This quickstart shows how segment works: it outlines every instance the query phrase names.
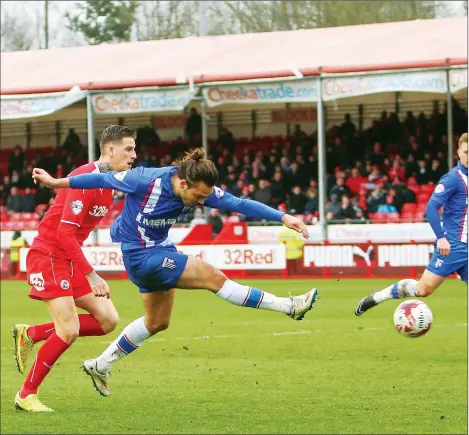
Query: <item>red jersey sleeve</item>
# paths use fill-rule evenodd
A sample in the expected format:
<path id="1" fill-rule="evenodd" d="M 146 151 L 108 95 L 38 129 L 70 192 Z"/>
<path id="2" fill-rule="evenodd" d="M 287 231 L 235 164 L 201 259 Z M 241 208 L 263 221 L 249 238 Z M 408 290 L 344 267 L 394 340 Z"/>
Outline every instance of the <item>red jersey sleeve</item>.
<path id="1" fill-rule="evenodd" d="M 95 190 L 83 190 L 67 189 L 67 195 L 64 204 L 61 220 L 57 232 L 58 241 L 61 246 L 68 254 L 68 258 L 74 262 L 76 270 L 80 270 L 83 274 L 90 274 L 94 269 L 88 262 L 85 257 L 81 248 L 81 244 L 77 238 L 77 232 L 80 228 L 83 221 L 94 201 Z"/>

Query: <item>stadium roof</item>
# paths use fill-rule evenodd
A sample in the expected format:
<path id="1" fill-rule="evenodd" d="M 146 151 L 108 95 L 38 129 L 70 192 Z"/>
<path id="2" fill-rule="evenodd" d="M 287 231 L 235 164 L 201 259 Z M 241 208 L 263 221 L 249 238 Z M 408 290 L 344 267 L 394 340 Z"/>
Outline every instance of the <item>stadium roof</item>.
<path id="1" fill-rule="evenodd" d="M 325 72 L 350 72 L 467 64 L 467 17 L 451 18 L 292 31 L 148 41 L 67 48 L 1 53 L 1 94 L 22 94 L 66 91 L 78 84 L 83 89 L 115 89 L 150 86 L 169 86 L 182 83 L 180 78 L 192 74 L 197 82 L 209 82 L 294 76 L 291 69 L 297 68 L 305 75 L 317 75 L 320 68 Z"/>

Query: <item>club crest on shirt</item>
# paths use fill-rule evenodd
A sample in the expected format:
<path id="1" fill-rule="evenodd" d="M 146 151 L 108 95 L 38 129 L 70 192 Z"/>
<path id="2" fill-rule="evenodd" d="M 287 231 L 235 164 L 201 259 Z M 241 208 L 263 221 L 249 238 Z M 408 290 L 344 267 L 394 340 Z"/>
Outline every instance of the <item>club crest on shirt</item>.
<path id="1" fill-rule="evenodd" d="M 218 187 L 215 186 L 214 189 L 215 194 L 217 198 L 220 198 L 224 196 L 224 191 Z"/>
<path id="2" fill-rule="evenodd" d="M 122 182 L 125 177 L 126 176 L 128 171 L 124 171 L 120 172 L 116 174 L 114 174 L 114 178 L 118 181 Z"/>
<path id="3" fill-rule="evenodd" d="M 74 215 L 78 215 L 82 212 L 83 208 L 83 202 L 80 200 L 76 200 L 71 202 L 70 206 Z"/>
<path id="4" fill-rule="evenodd" d="M 438 184 L 436 187 L 434 192 L 437 194 L 444 192 L 445 188 L 443 184 Z"/>

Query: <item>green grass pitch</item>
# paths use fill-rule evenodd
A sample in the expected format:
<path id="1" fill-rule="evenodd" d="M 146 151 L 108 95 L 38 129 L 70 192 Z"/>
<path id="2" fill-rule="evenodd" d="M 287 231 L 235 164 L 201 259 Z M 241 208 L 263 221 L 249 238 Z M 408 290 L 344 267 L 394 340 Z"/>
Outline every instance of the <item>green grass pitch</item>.
<path id="1" fill-rule="evenodd" d="M 105 337 L 80 338 L 58 362 L 40 390 L 40 399 L 57 411 L 53 414 L 29 414 L 14 410 L 13 400 L 24 379 L 16 370 L 12 355 L 13 343 L 10 331 L 14 323 L 41 323 L 49 320 L 45 307 L 27 297 L 28 288 L 25 282 L 2 282 L 1 295 L 1 433 L 136 434 L 221 433 L 244 434 L 280 433 L 339 434 L 359 433 L 390 434 L 467 433 L 467 289 L 461 281 L 449 280 L 427 302 L 435 315 L 431 332 L 421 338 L 409 339 L 400 336 L 393 330 L 392 313 L 398 303 L 391 300 L 357 319 L 353 312 L 358 300 L 370 291 L 391 284 L 392 280 L 277 280 L 251 281 L 250 285 L 282 295 L 299 294 L 316 285 L 322 293 L 316 308 L 301 322 L 295 322 L 283 314 L 236 307 L 202 291 L 178 291 L 171 326 L 167 331 L 153 337 L 134 353 L 115 365 L 110 383 L 111 395 L 104 399 L 93 390 L 90 379 L 80 371 L 81 361 L 98 355 L 126 324 L 143 314 L 138 290 L 127 281 L 111 281 L 113 298 L 121 317 L 117 330 Z"/>

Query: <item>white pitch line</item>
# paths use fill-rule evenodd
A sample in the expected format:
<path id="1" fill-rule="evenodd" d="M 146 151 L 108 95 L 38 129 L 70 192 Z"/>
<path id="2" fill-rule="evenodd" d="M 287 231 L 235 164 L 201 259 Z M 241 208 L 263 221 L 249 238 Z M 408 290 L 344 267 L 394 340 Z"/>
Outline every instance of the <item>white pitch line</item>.
<path id="1" fill-rule="evenodd" d="M 220 339 L 226 339 L 246 337 L 245 335 L 206 335 L 204 336 L 186 337 L 164 338 L 151 338 L 145 341 L 148 342 L 167 342 L 172 340 L 185 341 L 197 340 Z M 250 334 L 250 336 L 277 336 L 300 335 L 305 335 L 315 333 L 328 333 L 328 331 L 322 330 L 299 330 L 297 331 L 291 331 L 275 332 L 254 334 Z M 466 323 L 457 323 L 459 324 L 445 325 L 443 324 L 433 325 L 432 328 L 449 327 L 466 327 L 469 325 Z M 385 331 L 390 328 L 364 328 L 358 331 L 363 332 L 368 332 Z M 109 344 L 113 341 L 101 341 L 100 344 Z"/>

